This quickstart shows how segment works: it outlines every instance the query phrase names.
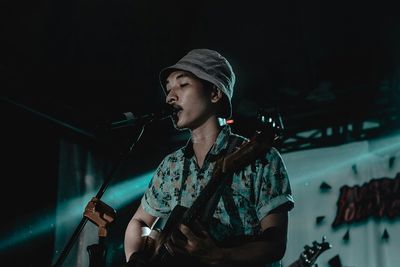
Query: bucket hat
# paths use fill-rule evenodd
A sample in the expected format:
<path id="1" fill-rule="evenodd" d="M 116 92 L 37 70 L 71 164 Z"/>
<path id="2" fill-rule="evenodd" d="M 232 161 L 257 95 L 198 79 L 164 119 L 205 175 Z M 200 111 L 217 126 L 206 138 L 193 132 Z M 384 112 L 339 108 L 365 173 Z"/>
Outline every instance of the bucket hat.
<path id="1" fill-rule="evenodd" d="M 231 117 L 232 113 L 232 106 L 231 101 L 233 93 L 236 77 L 231 65 L 228 60 L 215 50 L 205 49 L 192 49 L 176 63 L 161 70 L 159 76 L 160 82 L 165 94 L 166 92 L 166 80 L 173 71 L 178 70 L 188 71 L 200 79 L 210 82 L 223 92 L 227 99 L 226 106 L 221 116 L 227 118 Z"/>

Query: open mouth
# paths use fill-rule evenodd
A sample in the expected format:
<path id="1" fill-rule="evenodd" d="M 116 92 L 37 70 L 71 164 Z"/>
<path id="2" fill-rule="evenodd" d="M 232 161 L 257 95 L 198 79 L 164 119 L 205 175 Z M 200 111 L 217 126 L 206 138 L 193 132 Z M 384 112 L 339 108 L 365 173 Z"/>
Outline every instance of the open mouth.
<path id="1" fill-rule="evenodd" d="M 174 105 L 173 108 L 174 110 L 172 115 L 175 120 L 177 120 L 183 109 L 183 108 L 177 105 Z"/>

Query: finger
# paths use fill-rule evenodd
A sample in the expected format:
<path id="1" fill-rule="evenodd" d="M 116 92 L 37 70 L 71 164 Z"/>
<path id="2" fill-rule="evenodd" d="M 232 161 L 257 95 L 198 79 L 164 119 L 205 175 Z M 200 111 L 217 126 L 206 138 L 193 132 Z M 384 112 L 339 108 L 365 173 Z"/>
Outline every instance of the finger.
<path id="1" fill-rule="evenodd" d="M 193 229 L 195 233 L 201 233 L 201 232 L 206 230 L 206 228 L 197 220 L 193 223 L 193 227 L 190 229 Z"/>
<path id="2" fill-rule="evenodd" d="M 174 234 L 172 234 L 170 238 L 170 239 L 174 245 L 175 244 L 176 246 L 183 247 L 184 247 L 186 243 L 186 240 L 183 239 L 179 237 Z"/>
<path id="3" fill-rule="evenodd" d="M 211 237 L 207 231 L 205 230 L 201 231 L 201 232 L 204 236 L 205 238 L 210 239 L 211 239 Z"/>
<path id="4" fill-rule="evenodd" d="M 197 237 L 204 239 L 205 238 L 210 238 L 210 235 L 208 233 L 206 228 L 196 219 L 194 223 L 194 229 L 196 229 L 196 233 L 198 233 Z"/>
<path id="5" fill-rule="evenodd" d="M 180 224 L 179 228 L 183 235 L 185 235 L 185 237 L 189 240 L 187 241 L 193 240 L 197 240 L 198 238 L 190 229 L 190 228 L 183 224 Z"/>
<path id="6" fill-rule="evenodd" d="M 184 250 L 184 246 L 177 245 L 177 244 L 170 241 L 167 241 L 165 245 L 167 246 L 169 251 L 171 250 L 173 251 L 173 255 L 176 254 L 183 254 L 187 253 L 185 249 Z"/>
<path id="7" fill-rule="evenodd" d="M 205 230 L 205 228 L 202 224 L 197 218 L 194 222 L 195 225 L 197 229 L 204 230 Z"/>

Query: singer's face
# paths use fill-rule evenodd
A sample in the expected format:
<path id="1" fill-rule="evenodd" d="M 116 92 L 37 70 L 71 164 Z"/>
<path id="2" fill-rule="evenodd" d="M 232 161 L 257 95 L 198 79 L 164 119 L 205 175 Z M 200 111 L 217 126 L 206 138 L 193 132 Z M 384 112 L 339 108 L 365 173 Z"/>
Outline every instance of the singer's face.
<path id="1" fill-rule="evenodd" d="M 173 105 L 176 110 L 173 117 L 174 123 L 176 128 L 181 129 L 187 128 L 192 130 L 204 124 L 211 116 L 215 115 L 215 105 L 213 105 L 213 101 L 211 95 L 211 91 L 207 89 L 204 82 L 188 72 L 178 70 L 171 73 L 168 77 L 166 87 L 167 92 L 166 101 L 169 104 Z"/>

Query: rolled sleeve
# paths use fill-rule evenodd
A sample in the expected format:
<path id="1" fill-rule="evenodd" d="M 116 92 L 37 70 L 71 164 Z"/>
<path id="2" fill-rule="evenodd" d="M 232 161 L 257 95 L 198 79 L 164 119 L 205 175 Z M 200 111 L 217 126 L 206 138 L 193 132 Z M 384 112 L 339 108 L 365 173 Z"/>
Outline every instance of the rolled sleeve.
<path id="1" fill-rule="evenodd" d="M 291 188 L 285 165 L 279 152 L 273 147 L 266 156 L 267 163 L 259 174 L 260 175 L 259 179 L 260 183 L 259 188 L 259 199 L 256 207 L 257 217 L 261 220 L 273 210 L 284 205 L 288 211 L 293 208 L 294 204 Z"/>
<path id="2" fill-rule="evenodd" d="M 273 210 L 283 205 L 288 205 L 288 211 L 293 208 L 294 201 L 292 195 L 286 194 L 285 195 L 281 195 L 276 197 L 272 199 L 267 203 L 266 203 L 260 207 L 257 211 L 257 215 L 259 219 L 260 220 L 261 220 Z"/>

